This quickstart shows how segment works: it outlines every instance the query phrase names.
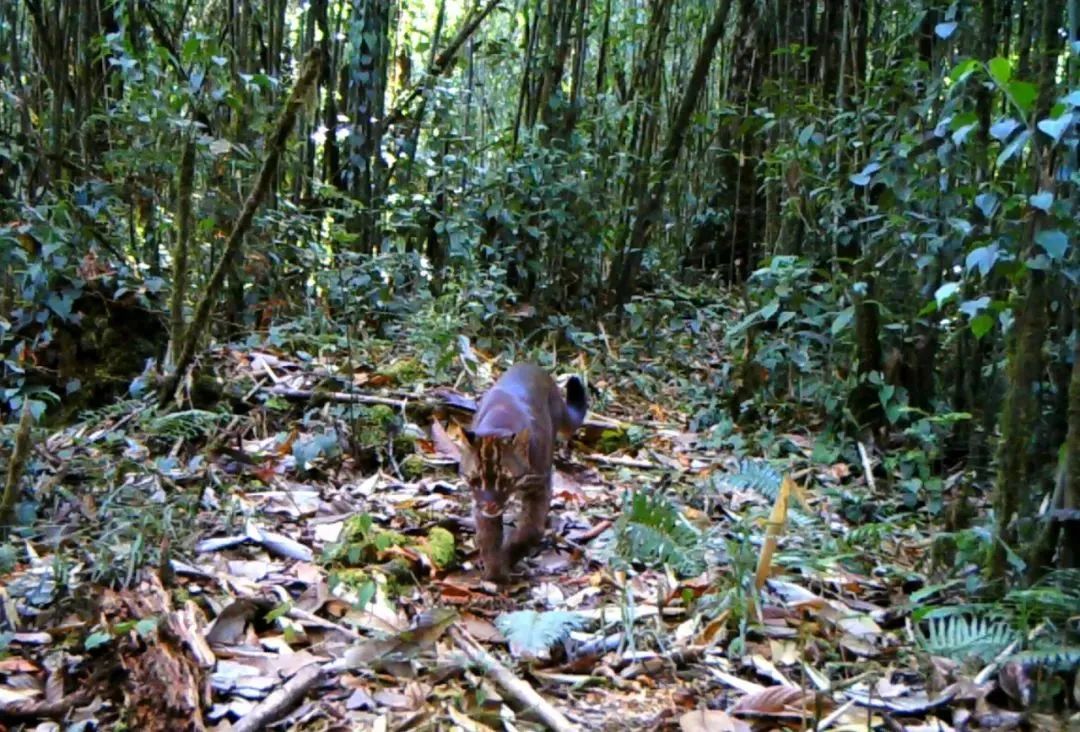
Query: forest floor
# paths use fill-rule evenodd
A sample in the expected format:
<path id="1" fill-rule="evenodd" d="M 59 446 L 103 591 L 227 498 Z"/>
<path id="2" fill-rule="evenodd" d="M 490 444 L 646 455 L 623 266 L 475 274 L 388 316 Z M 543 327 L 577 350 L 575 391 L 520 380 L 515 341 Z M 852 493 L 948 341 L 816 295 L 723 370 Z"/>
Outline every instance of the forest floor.
<path id="1" fill-rule="evenodd" d="M 736 454 L 711 434 L 688 432 L 678 395 L 661 387 L 647 400 L 623 377 L 591 384 L 606 397 L 557 464 L 551 524 L 542 545 L 501 588 L 483 582 L 477 573 L 468 495 L 457 487 L 455 442 L 473 395 L 409 385 L 416 363 L 354 375 L 328 390 L 327 377 L 340 365 L 278 352 L 227 349 L 207 355 L 202 367 L 229 385 L 232 406 L 159 415 L 138 398 L 116 403 L 37 443 L 31 471 L 39 516 L 33 533 L 0 563 L 0 614 L 17 632 L 0 635 L 0 720 L 10 729 L 48 729 L 41 720 L 64 721 L 66 729 L 261 729 L 276 718 L 279 729 L 679 729 L 683 730 L 834 729 L 1063 728 L 1062 717 L 1018 711 L 1027 679 L 1005 661 L 1014 639 L 991 630 L 997 644 L 948 659 L 950 627 L 918 615 L 925 603 L 945 605 L 975 576 L 961 566 L 937 586 L 928 575 L 934 526 L 918 510 L 901 512 L 871 448 L 858 463 L 814 461 L 814 437 L 777 430 L 772 461 Z"/>

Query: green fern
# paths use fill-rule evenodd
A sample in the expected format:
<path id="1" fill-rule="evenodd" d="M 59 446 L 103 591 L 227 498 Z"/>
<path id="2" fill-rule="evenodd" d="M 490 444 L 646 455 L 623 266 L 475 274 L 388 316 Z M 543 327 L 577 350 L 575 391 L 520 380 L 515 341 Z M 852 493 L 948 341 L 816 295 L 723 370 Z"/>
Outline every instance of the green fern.
<path id="1" fill-rule="evenodd" d="M 81 411 L 78 418 L 80 422 L 93 425 L 97 425 L 103 422 L 146 410 L 148 406 L 142 399 L 126 399 L 109 404 L 97 409 L 89 409 Z"/>
<path id="2" fill-rule="evenodd" d="M 1033 627 L 1046 620 L 1056 624 L 1066 624 L 1080 606 L 1080 570 L 1068 569 L 1051 572 L 1030 588 L 1011 590 L 1004 599 L 1003 604 L 1015 618 L 1017 627 L 1024 629 Z"/>
<path id="3" fill-rule="evenodd" d="M 496 626 L 507 639 L 514 655 L 539 656 L 556 644 L 564 641 L 572 630 L 582 627 L 587 619 L 579 614 L 565 611 L 555 611 L 539 613 L 531 610 L 503 613 L 496 620 Z"/>
<path id="4" fill-rule="evenodd" d="M 704 552 L 705 543 L 700 532 L 684 518 L 680 510 L 661 494 L 649 491 L 634 492 L 625 507 L 616 525 L 616 552 L 626 560 L 640 562 L 650 566 L 670 566 L 683 576 L 694 576 L 705 570 Z"/>
<path id="5" fill-rule="evenodd" d="M 1019 663 L 1028 668 L 1036 667 L 1048 671 L 1070 673 L 1080 669 L 1080 647 L 1069 647 L 1049 648 L 1028 650 L 1016 653 L 1008 657 L 1007 661 Z"/>
<path id="6" fill-rule="evenodd" d="M 202 410 L 193 409 L 170 413 L 162 416 L 149 419 L 144 426 L 148 433 L 154 436 L 172 439 L 192 439 L 210 434 L 219 424 L 228 419 L 230 415 Z"/>
<path id="7" fill-rule="evenodd" d="M 1018 638 L 1017 634 L 1006 622 L 991 618 L 957 614 L 928 619 L 925 633 L 917 631 L 916 636 L 919 645 L 928 653 L 961 661 L 970 659 L 985 663 L 991 660 Z"/>
<path id="8" fill-rule="evenodd" d="M 739 472 L 731 475 L 724 476 L 723 480 L 731 486 L 742 489 L 750 489 L 774 501 L 778 498 L 783 475 L 765 460 L 742 459 L 739 464 Z"/>

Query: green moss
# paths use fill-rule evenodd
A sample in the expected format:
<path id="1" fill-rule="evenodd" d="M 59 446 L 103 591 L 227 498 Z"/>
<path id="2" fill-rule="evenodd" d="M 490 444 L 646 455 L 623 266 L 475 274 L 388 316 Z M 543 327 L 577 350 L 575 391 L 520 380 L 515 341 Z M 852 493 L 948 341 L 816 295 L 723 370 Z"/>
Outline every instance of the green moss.
<path id="1" fill-rule="evenodd" d="M 411 358 L 406 358 L 395 362 L 378 370 L 377 374 L 391 379 L 394 383 L 401 384 L 410 384 L 421 380 L 426 376 L 426 371 L 421 363 Z"/>
<path id="2" fill-rule="evenodd" d="M 416 480 L 423 476 L 426 469 L 425 463 L 419 455 L 411 454 L 406 457 L 400 462 L 400 467 L 403 477 L 407 480 Z"/>
<path id="3" fill-rule="evenodd" d="M 431 560 L 435 566 L 441 569 L 449 565 L 454 560 L 455 544 L 453 535 L 447 530 L 441 527 L 433 527 L 429 533 L 426 542 L 419 547 Z"/>
<path id="4" fill-rule="evenodd" d="M 599 448 L 602 453 L 610 453 L 622 448 L 628 447 L 630 443 L 629 437 L 625 431 L 620 429 L 605 429 L 601 435 L 599 442 Z"/>

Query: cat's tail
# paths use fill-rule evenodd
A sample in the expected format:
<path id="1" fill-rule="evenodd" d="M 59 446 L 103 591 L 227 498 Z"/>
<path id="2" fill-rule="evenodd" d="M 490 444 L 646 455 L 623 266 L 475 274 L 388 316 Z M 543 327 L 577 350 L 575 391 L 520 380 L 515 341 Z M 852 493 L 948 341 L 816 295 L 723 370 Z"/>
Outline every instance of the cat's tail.
<path id="1" fill-rule="evenodd" d="M 567 410 L 567 420 L 566 431 L 572 432 L 578 429 L 584 422 L 588 409 L 588 400 L 585 386 L 579 377 L 572 376 L 566 381 L 565 392 L 565 398 Z"/>

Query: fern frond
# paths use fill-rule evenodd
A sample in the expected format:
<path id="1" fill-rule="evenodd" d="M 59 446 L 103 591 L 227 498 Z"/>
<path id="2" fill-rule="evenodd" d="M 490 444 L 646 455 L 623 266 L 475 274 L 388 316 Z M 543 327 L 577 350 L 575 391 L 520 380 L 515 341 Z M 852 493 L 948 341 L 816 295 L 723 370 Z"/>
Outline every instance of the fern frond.
<path id="1" fill-rule="evenodd" d="M 1007 623 L 989 618 L 960 615 L 945 616 L 928 619 L 925 634 L 919 631 L 916 636 L 920 646 L 929 653 L 962 661 L 969 659 L 988 662 L 1018 638 L 1017 634 Z"/>
<path id="2" fill-rule="evenodd" d="M 228 418 L 226 414 L 201 410 L 194 409 L 170 413 L 162 416 L 150 419 L 144 426 L 150 435 L 172 439 L 180 438 L 185 439 L 192 439 L 210 434 L 217 426 Z"/>
<path id="3" fill-rule="evenodd" d="M 87 424 L 96 425 L 106 421 L 115 419 L 145 410 L 148 405 L 141 399 L 126 399 L 95 409 L 82 410 L 79 414 L 78 421 Z"/>
<path id="4" fill-rule="evenodd" d="M 668 565 L 684 576 L 700 574 L 705 568 L 704 554 L 705 546 L 700 532 L 684 518 L 680 510 L 662 494 L 651 492 L 639 491 L 632 495 L 616 525 L 616 551 L 626 560 L 641 562 L 649 566 Z"/>
<path id="5" fill-rule="evenodd" d="M 765 460 L 742 459 L 739 464 L 739 472 L 731 475 L 724 476 L 723 480 L 733 487 L 752 490 L 775 502 L 779 492 L 782 480 L 782 474 Z"/>
<path id="6" fill-rule="evenodd" d="M 496 620 L 496 626 L 509 642 L 512 654 L 516 656 L 523 655 L 534 657 L 544 654 L 551 647 L 565 640 L 572 630 L 582 627 L 587 620 L 578 613 L 563 611 L 538 612 L 529 610 L 501 614 Z"/>
<path id="7" fill-rule="evenodd" d="M 1019 663 L 1026 667 L 1036 667 L 1044 670 L 1070 673 L 1080 669 L 1080 647 L 1071 647 L 1036 649 L 1028 650 L 1009 655 L 1007 661 Z"/>

